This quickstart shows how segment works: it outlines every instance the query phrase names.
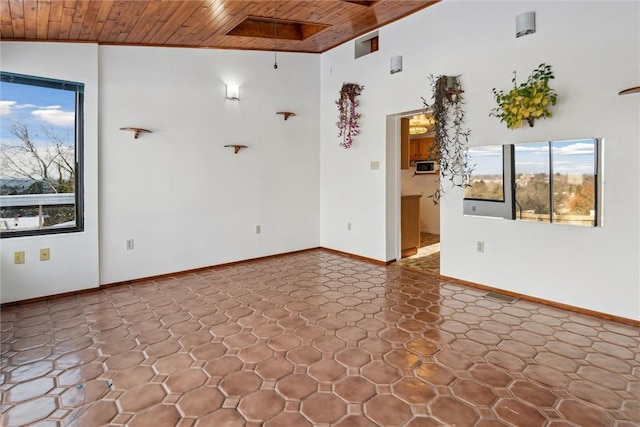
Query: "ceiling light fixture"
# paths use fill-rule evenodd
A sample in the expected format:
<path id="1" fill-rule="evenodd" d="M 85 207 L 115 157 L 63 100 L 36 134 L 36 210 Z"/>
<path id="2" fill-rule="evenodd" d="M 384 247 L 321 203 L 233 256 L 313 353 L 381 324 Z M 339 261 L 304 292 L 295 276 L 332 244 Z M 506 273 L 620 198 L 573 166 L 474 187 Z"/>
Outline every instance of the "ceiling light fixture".
<path id="1" fill-rule="evenodd" d="M 409 133 L 413 135 L 419 134 L 423 134 L 427 132 L 428 131 L 428 127 L 426 126 L 411 126 L 409 129 Z"/>
<path id="2" fill-rule="evenodd" d="M 432 131 L 435 125 L 435 118 L 430 114 L 420 114 L 412 117 L 409 122 L 409 133 L 413 135 L 426 133 Z"/>

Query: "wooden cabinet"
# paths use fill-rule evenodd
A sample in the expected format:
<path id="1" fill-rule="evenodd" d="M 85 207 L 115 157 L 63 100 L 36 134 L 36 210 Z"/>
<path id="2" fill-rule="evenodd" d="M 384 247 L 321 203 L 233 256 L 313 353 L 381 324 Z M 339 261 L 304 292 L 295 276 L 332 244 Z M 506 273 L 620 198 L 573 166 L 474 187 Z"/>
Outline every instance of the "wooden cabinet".
<path id="1" fill-rule="evenodd" d="M 433 145 L 435 141 L 434 137 L 426 137 L 428 138 L 411 139 L 409 145 L 409 159 L 411 163 L 418 160 L 438 160 L 431 158 L 431 150 Z"/>
<path id="2" fill-rule="evenodd" d="M 429 137 L 410 139 L 409 128 L 409 119 L 405 118 L 401 118 L 401 141 L 400 159 L 401 169 L 409 169 L 413 162 L 420 160 L 438 160 L 431 155 L 433 143 L 435 144 L 435 137 Z"/>
<path id="3" fill-rule="evenodd" d="M 401 257 L 409 256 L 417 253 L 420 245 L 420 195 L 401 196 Z"/>
<path id="4" fill-rule="evenodd" d="M 407 118 L 401 118 L 401 169 L 409 169 L 410 163 L 409 157 L 410 155 L 410 133 L 409 135 L 410 120 Z"/>

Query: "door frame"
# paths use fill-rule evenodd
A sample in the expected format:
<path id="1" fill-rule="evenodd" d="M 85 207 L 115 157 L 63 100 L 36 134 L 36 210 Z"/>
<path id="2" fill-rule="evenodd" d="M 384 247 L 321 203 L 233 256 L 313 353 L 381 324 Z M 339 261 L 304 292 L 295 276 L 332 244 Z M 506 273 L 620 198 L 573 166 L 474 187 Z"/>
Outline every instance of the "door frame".
<path id="1" fill-rule="evenodd" d="M 401 232 L 400 228 L 401 192 L 401 187 L 402 183 L 401 176 L 400 154 L 401 148 L 400 119 L 405 118 L 424 113 L 425 109 L 420 107 L 420 109 L 410 110 L 386 115 L 386 191 L 385 195 L 386 217 L 386 239 L 385 252 L 387 261 L 392 262 L 401 260 Z"/>

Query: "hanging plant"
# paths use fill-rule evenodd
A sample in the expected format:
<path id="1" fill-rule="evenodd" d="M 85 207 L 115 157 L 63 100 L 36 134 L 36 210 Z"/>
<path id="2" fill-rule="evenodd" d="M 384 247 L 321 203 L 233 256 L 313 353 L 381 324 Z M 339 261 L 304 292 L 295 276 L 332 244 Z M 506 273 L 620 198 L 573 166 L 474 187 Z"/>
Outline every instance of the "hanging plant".
<path id="1" fill-rule="evenodd" d="M 343 138 L 339 144 L 345 148 L 350 148 L 353 142 L 353 137 L 357 136 L 360 132 L 358 120 L 361 116 L 356 109 L 359 104 L 357 98 L 365 87 L 358 84 L 352 83 L 344 83 L 340 91 L 339 98 L 335 102 L 338 107 L 338 121 L 336 124 L 339 130 L 338 136 Z"/>
<path id="2" fill-rule="evenodd" d="M 518 85 L 516 81 L 516 73 L 514 70 L 512 82 L 514 87 L 508 92 L 498 91 L 493 87 L 492 91 L 498 106 L 490 112 L 490 116 L 494 116 L 500 118 L 501 122 L 505 122 L 509 129 L 515 129 L 521 127 L 525 120 L 532 128 L 534 125 L 534 119 L 552 117 L 552 114 L 547 107 L 556 104 L 557 95 L 555 91 L 549 87 L 548 82 L 554 78 L 550 65 L 542 63 L 532 73 L 525 82 Z"/>
<path id="3" fill-rule="evenodd" d="M 473 170 L 473 165 L 470 165 L 467 145 L 470 131 L 463 127 L 464 117 L 462 93 L 464 92 L 460 85 L 459 76 L 441 76 L 435 77 L 431 74 L 429 78 L 433 94 L 432 99 L 434 103 L 430 104 L 422 97 L 427 114 L 430 110 L 435 120 L 435 144 L 431 145 L 429 158 L 439 159 L 440 171 L 439 189 L 429 197 L 433 198 L 434 204 L 438 204 L 444 189 L 443 183 L 447 180 L 454 186 L 464 188 L 468 186 L 470 176 Z"/>

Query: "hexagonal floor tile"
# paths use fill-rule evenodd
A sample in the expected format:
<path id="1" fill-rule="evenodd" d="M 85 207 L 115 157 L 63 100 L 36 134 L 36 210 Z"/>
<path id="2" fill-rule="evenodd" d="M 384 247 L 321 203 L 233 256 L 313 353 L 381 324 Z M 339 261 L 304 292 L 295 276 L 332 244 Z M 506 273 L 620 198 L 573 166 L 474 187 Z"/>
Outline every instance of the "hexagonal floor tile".
<path id="1" fill-rule="evenodd" d="M 255 371 L 256 373 L 266 380 L 275 380 L 279 379 L 292 372 L 293 372 L 294 368 L 293 364 L 284 359 L 272 358 L 261 362 L 256 366 Z"/>
<path id="2" fill-rule="evenodd" d="M 201 386 L 209 379 L 202 369 L 192 368 L 177 372 L 166 379 L 165 384 L 171 393 L 183 393 Z"/>
<path id="3" fill-rule="evenodd" d="M 388 395 L 378 395 L 365 404 L 365 414 L 380 425 L 384 426 L 391 425 L 403 425 L 411 418 L 412 414 L 411 407 L 406 403 L 394 396 Z"/>
<path id="4" fill-rule="evenodd" d="M 640 420 L 639 387 L 633 379 L 640 370 L 640 333 L 637 327 L 520 300 L 510 304 L 485 298 L 485 292 L 390 265 L 386 267 L 324 250 L 309 251 L 195 271 L 48 301 L 4 306 L 0 319 L 2 367 L 0 374 L 4 423 L 10 425 L 54 426 L 58 424 L 78 427 L 84 425 L 205 427 L 209 425 L 231 427 L 308 427 L 317 425 L 341 427 L 472 425 L 476 427 L 598 425 L 635 425 Z"/>
<path id="5" fill-rule="evenodd" d="M 480 417 L 474 410 L 473 406 L 453 397 L 445 396 L 437 396 L 429 405 L 432 414 L 444 423 L 448 425 L 473 425 L 478 421 Z"/>
<path id="6" fill-rule="evenodd" d="M 242 371 L 231 374 L 231 375 L 224 377 L 220 385 L 221 390 L 228 396 L 243 396 L 259 389 L 262 382 L 259 376 L 252 372 Z"/>
<path id="7" fill-rule="evenodd" d="M 372 383 L 359 376 L 348 376 L 337 382 L 334 386 L 335 393 L 347 402 L 354 403 L 359 403 L 364 402 L 376 394 L 376 388 Z"/>
<path id="8" fill-rule="evenodd" d="M 119 401 L 124 412 L 137 412 L 160 403 L 167 394 L 161 384 L 144 384 L 126 391 L 120 396 Z"/>
<path id="9" fill-rule="evenodd" d="M 185 393 L 178 402 L 178 405 L 184 415 L 188 417 L 201 417 L 220 408 L 224 401 L 224 397 L 216 388 L 210 387 L 202 387 Z"/>
<path id="10" fill-rule="evenodd" d="M 346 414 L 346 405 L 333 395 L 329 393 L 315 392 L 302 401 L 301 410 L 302 414 L 314 424 L 326 424 L 335 422 Z"/>
<path id="11" fill-rule="evenodd" d="M 160 427 L 166 427 L 175 426 L 180 419 L 181 416 L 175 406 L 160 404 L 142 412 L 136 413 L 128 424 L 128 426 L 135 427 L 145 427 L 149 426 Z"/>
<path id="12" fill-rule="evenodd" d="M 258 421 L 263 422 L 277 415 L 284 409 L 285 401 L 278 393 L 273 390 L 260 390 L 241 399 L 240 403 L 238 407 L 239 412 L 243 414 L 246 419 L 250 421 Z"/>
<path id="13" fill-rule="evenodd" d="M 292 400 L 299 400 L 307 396 L 316 391 L 319 384 L 305 374 L 290 374 L 277 381 L 276 390 L 286 398 Z"/>

